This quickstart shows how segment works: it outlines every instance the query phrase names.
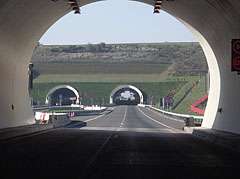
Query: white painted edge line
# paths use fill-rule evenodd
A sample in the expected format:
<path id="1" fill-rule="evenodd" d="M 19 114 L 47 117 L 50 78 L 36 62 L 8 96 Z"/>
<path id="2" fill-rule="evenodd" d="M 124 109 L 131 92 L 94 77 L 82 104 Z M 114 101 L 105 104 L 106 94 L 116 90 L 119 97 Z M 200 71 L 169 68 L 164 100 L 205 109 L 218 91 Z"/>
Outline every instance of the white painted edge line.
<path id="1" fill-rule="evenodd" d="M 164 111 L 160 109 L 153 107 L 149 105 L 145 105 L 145 107 L 148 107 L 160 112 L 164 114 L 167 114 L 180 117 L 189 117 L 187 118 L 192 117 L 196 119 L 201 119 L 205 118 L 202 116 L 198 116 L 183 114 L 179 114 L 170 112 Z"/>
<path id="2" fill-rule="evenodd" d="M 165 113 L 160 113 L 160 112 L 155 110 L 155 109 L 150 108 L 150 109 L 148 107 L 147 109 L 150 110 L 151 109 L 152 110 L 151 111 L 160 116 L 165 118 L 179 122 L 184 122 L 184 121 L 180 119 L 176 119 L 172 117 L 165 115 L 163 114 Z"/>
<path id="3" fill-rule="evenodd" d="M 68 128 L 69 128 L 80 124 L 92 121 L 102 117 L 110 113 L 109 111 L 108 113 L 98 116 L 94 118 L 89 119 L 85 121 L 82 121 L 78 123 L 71 125 L 65 127 Z M 115 107 L 111 109 L 113 110 L 112 111 L 116 108 Z"/>
<path id="4" fill-rule="evenodd" d="M 21 136 L 11 139 L 5 141 L 1 141 L 0 143 L 6 143 L 14 141 L 23 139 L 39 135 L 50 132 L 58 130 L 62 128 L 64 128 L 64 126 L 59 128 L 54 128 L 38 132 L 31 134 L 28 135 L 28 134 L 25 136 Z M 85 120 L 87 121 L 80 122 L 76 124 L 68 126 L 65 127 L 69 128 L 67 127 L 72 127 L 76 125 L 78 125 L 82 123 L 87 122 L 98 119 L 99 118 L 108 114 L 109 113 L 111 112 L 109 112 L 107 113 L 102 115 L 91 119 Z M 112 111 L 116 108 L 115 107 L 111 109 L 113 110 Z"/>
<path id="5" fill-rule="evenodd" d="M 85 121 L 82 121 L 72 125 L 66 126 L 66 128 L 70 128 L 77 125 L 88 122 L 95 120 L 101 117 L 105 116 L 105 114 L 103 115 L 101 115 L 94 118 L 89 119 Z"/>
<path id="6" fill-rule="evenodd" d="M 180 132 L 178 131 L 183 132 L 179 130 L 169 126 L 158 121 L 152 118 L 146 114 L 140 109 L 139 108 L 139 107 L 136 108 L 145 116 L 154 122 L 163 126 L 174 131 L 175 132 Z"/>

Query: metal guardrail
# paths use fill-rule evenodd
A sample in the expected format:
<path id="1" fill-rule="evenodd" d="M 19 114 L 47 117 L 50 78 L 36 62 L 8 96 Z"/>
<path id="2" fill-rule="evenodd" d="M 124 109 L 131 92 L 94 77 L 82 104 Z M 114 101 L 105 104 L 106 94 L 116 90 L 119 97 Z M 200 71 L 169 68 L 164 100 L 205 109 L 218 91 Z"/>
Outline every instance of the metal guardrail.
<path id="1" fill-rule="evenodd" d="M 166 111 L 153 107 L 150 105 L 145 105 L 145 106 L 150 108 L 156 111 L 160 112 L 169 116 L 171 116 L 185 119 L 186 118 L 194 118 L 194 123 L 197 124 L 201 124 L 203 119 L 203 116 L 198 116 L 192 115 L 182 114 L 174 113 Z"/>

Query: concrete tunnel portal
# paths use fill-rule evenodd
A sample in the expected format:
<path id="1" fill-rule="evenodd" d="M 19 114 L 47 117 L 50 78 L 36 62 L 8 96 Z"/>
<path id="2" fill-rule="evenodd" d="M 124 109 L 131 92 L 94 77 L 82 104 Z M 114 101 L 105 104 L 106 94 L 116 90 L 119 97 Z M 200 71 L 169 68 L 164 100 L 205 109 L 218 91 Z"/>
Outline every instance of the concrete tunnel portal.
<path id="1" fill-rule="evenodd" d="M 240 19 L 240 0 L 227 0 L 223 1 L 215 0 L 179 0 L 169 1 L 163 0 L 162 9 L 172 15 L 188 27 L 197 38 L 206 56 L 211 77 L 210 82 L 209 100 L 206 109 L 202 126 L 203 127 L 240 134 L 240 122 L 239 118 L 240 114 L 240 95 L 239 91 L 240 85 L 240 79 L 237 73 L 231 72 L 231 39 L 240 39 L 240 24 L 238 23 Z M 67 0 L 43 0 L 39 1 L 35 0 L 9 0 L 1 2 L 0 7 L 0 80 L 1 84 L 0 95 L 0 110 L 1 116 L 0 125 L 0 129 L 5 128 L 27 125 L 35 123 L 27 87 L 28 82 L 27 77 L 29 63 L 35 46 L 44 33 L 60 18 L 71 11 L 70 7 Z M 96 0 L 82 0 L 78 2 L 80 7 L 97 1 Z M 141 2 L 154 6 L 155 0 L 138 0 Z"/>
<path id="2" fill-rule="evenodd" d="M 61 85 L 53 88 L 49 91 L 46 97 L 45 103 L 50 105 L 51 106 L 64 105 L 79 104 L 79 95 L 78 91 L 74 88 L 70 86 L 66 85 Z"/>
<path id="3" fill-rule="evenodd" d="M 144 102 L 144 98 L 143 94 L 141 90 L 131 85 L 122 85 L 120 86 L 119 86 L 112 91 L 110 97 L 110 104 L 125 105 L 132 105 L 143 104 Z"/>

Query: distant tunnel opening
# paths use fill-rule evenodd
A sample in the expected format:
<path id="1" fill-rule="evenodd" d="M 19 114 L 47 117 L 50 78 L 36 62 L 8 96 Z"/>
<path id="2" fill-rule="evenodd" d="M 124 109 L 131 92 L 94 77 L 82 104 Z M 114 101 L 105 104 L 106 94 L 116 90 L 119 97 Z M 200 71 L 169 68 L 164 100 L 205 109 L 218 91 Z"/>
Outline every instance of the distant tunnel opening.
<path id="1" fill-rule="evenodd" d="M 58 86 L 50 90 L 46 98 L 46 104 L 49 104 L 51 106 L 60 106 L 65 105 L 78 104 L 79 97 L 78 92 L 77 90 L 69 86 Z"/>
<path id="2" fill-rule="evenodd" d="M 50 95 L 51 99 L 51 103 L 50 101 L 51 106 L 66 105 L 70 105 L 76 101 L 76 96 L 71 90 L 67 89 L 60 89 L 58 90 L 57 90 Z M 70 100 L 73 99 L 75 100 Z"/>
<path id="3" fill-rule="evenodd" d="M 140 97 L 137 91 L 134 90 L 130 88 L 123 88 L 121 89 L 120 89 L 114 94 L 113 99 L 113 103 L 115 103 L 117 105 L 136 105 L 140 103 Z"/>

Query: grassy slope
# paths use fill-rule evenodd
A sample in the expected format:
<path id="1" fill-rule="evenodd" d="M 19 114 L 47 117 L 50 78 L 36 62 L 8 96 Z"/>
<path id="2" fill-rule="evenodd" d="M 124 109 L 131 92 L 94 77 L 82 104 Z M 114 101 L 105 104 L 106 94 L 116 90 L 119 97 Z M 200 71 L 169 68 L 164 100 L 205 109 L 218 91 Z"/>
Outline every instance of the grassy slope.
<path id="1" fill-rule="evenodd" d="M 127 64 L 108 63 L 110 64 L 96 63 L 34 63 L 34 69 L 40 73 L 41 74 L 130 74 L 128 73 L 135 74 L 159 74 L 163 72 L 169 68 L 170 64 L 139 64 L 131 63 Z"/>
<path id="2" fill-rule="evenodd" d="M 191 111 L 190 109 L 190 105 L 191 105 L 201 98 L 206 94 L 205 87 L 205 77 L 202 77 L 199 84 L 193 89 L 185 99 L 174 111 L 174 112 L 178 113 L 191 114 L 198 115 L 200 114 Z"/>
<path id="3" fill-rule="evenodd" d="M 174 104 L 178 103 L 184 95 L 189 88 L 190 90 L 191 86 L 200 78 L 197 76 L 189 76 L 191 77 L 186 77 L 187 82 L 188 81 L 178 92 L 178 93 L 174 95 Z"/>
<path id="4" fill-rule="evenodd" d="M 42 105 L 46 96 L 49 90 L 54 87 L 58 85 L 66 84 L 74 87 L 80 91 L 84 92 L 86 99 L 82 102 L 90 104 L 88 93 L 94 92 L 95 96 L 95 103 L 97 103 L 99 97 L 104 98 L 108 104 L 110 94 L 114 88 L 115 88 L 119 85 L 128 84 L 135 86 L 147 93 L 147 98 L 153 96 L 159 98 L 164 96 L 168 93 L 177 93 L 182 87 L 186 82 L 183 77 L 174 77 L 170 75 L 171 71 L 171 66 L 160 74 L 44 74 L 40 76 L 34 80 L 34 88 L 31 92 L 31 95 L 36 103 L 38 99 L 38 91 L 40 91 L 40 100 Z M 140 70 L 137 65 L 134 70 Z"/>
<path id="5" fill-rule="evenodd" d="M 31 95 L 36 103 L 38 96 L 38 89 L 40 92 L 40 98 L 41 104 L 44 104 L 44 101 L 47 94 L 49 90 L 56 86 L 66 84 L 64 85 L 69 85 L 75 88 L 80 91 L 82 91 L 84 95 L 84 99 L 83 103 L 86 104 L 90 104 L 90 95 L 89 97 L 90 92 L 94 92 L 94 103 L 97 104 L 99 100 L 100 97 L 105 98 L 105 102 L 109 104 L 109 98 L 111 93 L 117 86 L 122 85 L 127 83 L 90 83 L 89 82 L 85 83 L 81 82 L 83 83 L 35 83 L 34 86 L 34 90 L 31 91 Z M 156 82 L 154 83 L 128 83 L 129 84 L 135 86 L 140 89 L 147 93 L 147 99 L 152 96 L 156 96 L 159 97 L 165 96 L 166 93 L 171 92 L 175 92 L 175 90 L 181 88 L 182 85 L 184 85 L 183 82 L 179 83 L 173 82 Z"/>
<path id="6" fill-rule="evenodd" d="M 119 46 L 111 58 L 111 53 L 90 53 L 88 52 L 80 54 L 68 53 L 63 53 L 59 55 L 56 53 L 51 53 L 51 48 L 56 48 L 57 46 L 45 46 L 42 52 L 40 48 L 39 53 L 35 55 L 36 59 L 34 62 L 35 66 L 34 68 L 40 73 L 40 76 L 34 80 L 34 89 L 31 94 L 36 102 L 37 98 L 37 92 L 39 89 L 41 103 L 44 103 L 44 99 L 48 91 L 52 88 L 58 85 L 67 84 L 72 86 L 79 90 L 84 92 L 85 96 L 85 103 L 90 103 L 88 94 L 92 91 L 95 95 L 95 98 L 104 97 L 106 102 L 108 102 L 111 91 L 117 86 L 123 84 L 131 84 L 145 91 L 148 95 L 148 99 L 152 96 L 159 98 L 164 96 L 169 92 L 175 93 L 175 103 L 179 100 L 184 93 L 198 77 L 185 77 L 176 77 L 172 76 L 172 73 L 176 73 L 176 70 L 180 69 L 182 70 L 195 68 L 193 64 L 198 64 L 199 68 L 204 62 L 204 56 L 198 43 L 155 43 L 157 44 L 112 44 L 112 50 L 118 45 Z M 181 113 L 193 113 L 189 110 L 189 106 L 197 100 L 201 98 L 204 94 L 200 89 L 204 83 L 201 83 L 195 90 L 196 94 L 188 96 L 184 103 L 179 106 L 175 111 Z M 185 74 L 190 74 L 187 70 L 182 73 Z M 95 103 L 97 103 L 99 99 L 95 99 Z M 58 46 L 61 48 L 66 46 Z"/>

